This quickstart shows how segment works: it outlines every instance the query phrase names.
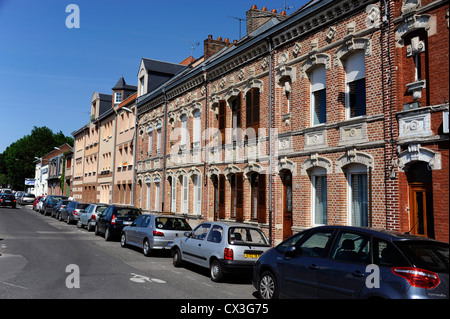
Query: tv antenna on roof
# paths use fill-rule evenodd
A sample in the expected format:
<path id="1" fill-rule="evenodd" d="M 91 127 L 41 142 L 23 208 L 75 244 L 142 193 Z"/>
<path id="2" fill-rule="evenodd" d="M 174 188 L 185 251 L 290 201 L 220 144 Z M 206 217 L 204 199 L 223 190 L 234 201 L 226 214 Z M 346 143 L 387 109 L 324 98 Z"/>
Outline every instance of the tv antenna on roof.
<path id="1" fill-rule="evenodd" d="M 199 46 L 200 43 L 198 41 L 194 43 L 191 43 L 191 55 L 193 58 L 193 52 L 195 49 L 195 47 Z"/>
<path id="2" fill-rule="evenodd" d="M 294 5 L 287 6 L 286 4 L 286 0 L 284 0 L 284 4 L 283 8 L 279 9 L 282 10 L 286 11 L 288 10 L 295 7 L 294 6 Z"/>
<path id="3" fill-rule="evenodd" d="M 239 39 L 241 39 L 241 23 L 242 21 L 246 21 L 246 19 L 236 17 L 232 16 L 228 16 L 228 18 L 232 18 L 238 20 L 239 20 Z"/>

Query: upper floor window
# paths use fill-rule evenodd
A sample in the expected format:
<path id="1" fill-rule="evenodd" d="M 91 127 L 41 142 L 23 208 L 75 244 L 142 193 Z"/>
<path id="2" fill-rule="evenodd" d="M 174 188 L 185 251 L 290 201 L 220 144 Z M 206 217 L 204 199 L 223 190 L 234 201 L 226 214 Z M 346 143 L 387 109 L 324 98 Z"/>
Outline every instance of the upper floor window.
<path id="1" fill-rule="evenodd" d="M 366 91 L 365 68 L 365 59 L 364 52 L 360 51 L 347 58 L 345 63 L 346 81 L 346 119 L 366 115 Z"/>
<path id="2" fill-rule="evenodd" d="M 122 101 L 122 92 L 116 92 L 115 94 L 115 98 L 114 102 L 115 104 L 123 102 Z"/>
<path id="3" fill-rule="evenodd" d="M 140 95 L 144 95 L 145 94 L 144 89 L 145 89 L 144 86 L 144 77 L 140 78 L 140 83 L 139 81 L 140 85 Z"/>
<path id="4" fill-rule="evenodd" d="M 254 129 L 254 137 L 258 137 L 258 131 L 260 123 L 260 92 L 258 88 L 253 88 L 247 92 L 246 97 L 246 121 L 247 129 L 252 128 Z"/>
<path id="5" fill-rule="evenodd" d="M 200 147 L 200 142 L 201 128 L 200 115 L 200 111 L 198 110 L 194 113 L 193 126 L 193 144 L 194 148 L 196 148 Z"/>
<path id="6" fill-rule="evenodd" d="M 220 100 L 219 103 L 218 123 L 218 127 L 220 132 L 221 140 L 219 143 L 219 144 L 224 145 L 225 143 L 225 139 L 226 119 L 226 104 L 224 100 Z"/>
<path id="7" fill-rule="evenodd" d="M 184 149 L 186 147 L 187 135 L 187 116 L 185 115 L 184 114 L 181 118 L 182 129 L 181 132 L 181 145 Z"/>
<path id="8" fill-rule="evenodd" d="M 311 91 L 311 110 L 312 116 L 311 121 L 312 125 L 316 125 L 326 123 L 326 73 L 324 65 L 316 68 L 310 73 Z"/>

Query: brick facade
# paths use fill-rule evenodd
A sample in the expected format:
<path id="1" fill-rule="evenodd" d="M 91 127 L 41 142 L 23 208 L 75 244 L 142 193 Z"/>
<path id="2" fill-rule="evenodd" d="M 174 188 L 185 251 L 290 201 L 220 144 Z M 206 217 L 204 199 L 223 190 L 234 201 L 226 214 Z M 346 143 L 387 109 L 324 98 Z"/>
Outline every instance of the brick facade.
<path id="1" fill-rule="evenodd" d="M 448 242 L 448 131 L 444 131 L 442 114 L 448 114 L 448 4 L 444 1 L 334 1 L 325 0 L 309 3 L 290 16 L 254 6 L 247 13 L 250 17 L 265 13 L 265 21 L 249 19 L 249 36 L 234 42 L 210 36 L 204 42 L 205 55 L 189 65 L 174 65 L 143 58 L 138 76 L 139 88 L 136 99 L 137 123 L 133 147 L 128 136 L 127 148 L 135 147 L 135 178 L 120 178 L 111 191 L 114 202 L 127 202 L 134 197 L 134 204 L 147 212 L 170 212 L 186 216 L 193 226 L 205 220 L 230 220 L 259 225 L 275 244 L 297 231 L 322 224 L 366 226 L 396 230 L 416 233 Z M 416 196 L 428 198 L 426 233 L 411 212 Z M 155 73 L 167 75 L 167 82 L 155 84 L 150 76 Z M 116 181 L 119 175 L 114 166 L 111 177 Z M 430 170 L 425 177 L 417 175 L 425 168 Z M 73 187 L 76 191 L 77 171 L 75 167 Z M 94 150 L 83 148 L 83 158 Z M 74 162 L 80 157 L 75 146 Z"/>

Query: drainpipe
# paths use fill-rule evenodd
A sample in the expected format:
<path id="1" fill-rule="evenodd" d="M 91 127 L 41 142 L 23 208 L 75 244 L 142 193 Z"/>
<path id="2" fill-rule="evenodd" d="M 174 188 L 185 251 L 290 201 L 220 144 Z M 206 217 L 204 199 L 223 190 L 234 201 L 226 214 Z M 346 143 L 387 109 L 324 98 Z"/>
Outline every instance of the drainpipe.
<path id="1" fill-rule="evenodd" d="M 273 222 L 272 197 L 272 155 L 273 157 L 272 150 L 272 92 L 272 59 L 273 55 L 272 40 L 270 37 L 267 37 L 266 40 L 268 44 L 269 58 L 269 241 L 272 245 L 273 241 L 273 236 L 272 232 Z"/>
<path id="2" fill-rule="evenodd" d="M 166 146 L 167 142 L 166 138 L 167 130 L 167 99 L 166 88 L 164 87 L 163 86 L 162 90 L 164 97 L 164 134 L 162 138 L 161 138 L 164 143 L 163 148 L 163 158 L 162 160 L 163 164 L 163 168 L 161 182 L 161 186 L 160 191 L 163 195 L 159 197 L 162 198 L 161 209 L 161 211 L 164 212 L 165 207 L 165 186 L 166 164 Z"/>

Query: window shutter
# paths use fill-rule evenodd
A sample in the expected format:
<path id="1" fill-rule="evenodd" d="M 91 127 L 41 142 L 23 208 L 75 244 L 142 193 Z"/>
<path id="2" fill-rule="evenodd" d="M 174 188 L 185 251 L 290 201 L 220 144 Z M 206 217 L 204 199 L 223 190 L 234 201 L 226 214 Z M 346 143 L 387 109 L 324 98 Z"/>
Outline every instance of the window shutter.
<path id="1" fill-rule="evenodd" d="M 266 175 L 264 174 L 259 174 L 258 179 L 258 222 L 263 223 L 265 223 L 266 219 Z"/>
<path id="2" fill-rule="evenodd" d="M 176 178 L 174 177 L 172 177 L 171 194 L 171 210 L 172 212 L 176 212 Z"/>
<path id="3" fill-rule="evenodd" d="M 236 176 L 236 221 L 243 221 L 243 173 L 237 173 Z"/>
<path id="4" fill-rule="evenodd" d="M 226 118 L 226 106 L 225 101 L 221 100 L 219 102 L 219 118 L 218 116 L 219 124 L 219 132 L 220 130 L 222 140 L 221 143 L 223 146 L 225 143 L 225 138 Z"/>
<path id="5" fill-rule="evenodd" d="M 224 219 L 225 217 L 225 175 L 220 175 L 219 178 L 219 219 Z"/>

